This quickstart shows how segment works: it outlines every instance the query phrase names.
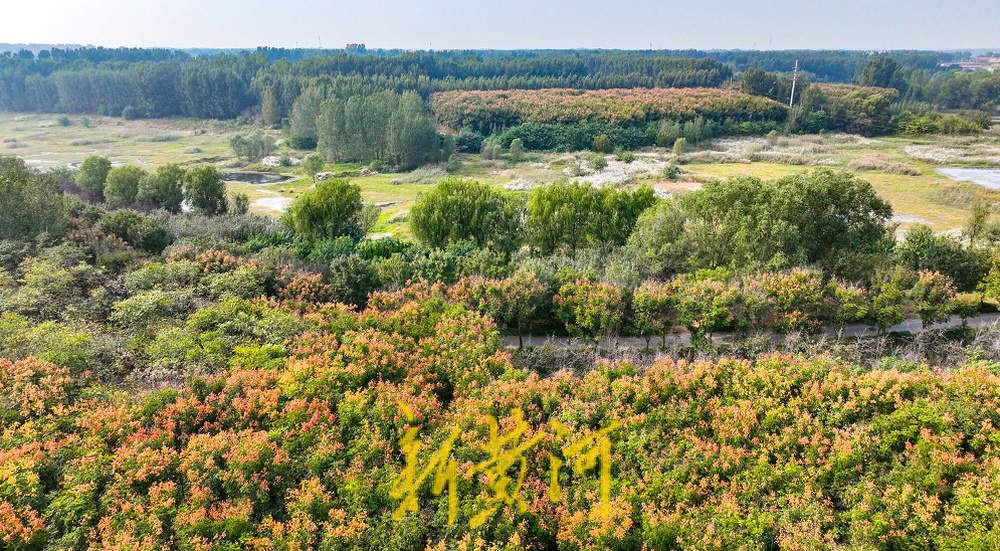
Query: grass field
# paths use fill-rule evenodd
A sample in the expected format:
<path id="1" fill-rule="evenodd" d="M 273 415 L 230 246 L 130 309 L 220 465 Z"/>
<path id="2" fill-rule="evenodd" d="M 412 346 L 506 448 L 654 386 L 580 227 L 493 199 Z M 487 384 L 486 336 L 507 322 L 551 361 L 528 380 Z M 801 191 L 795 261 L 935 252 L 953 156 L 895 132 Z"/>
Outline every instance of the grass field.
<path id="1" fill-rule="evenodd" d="M 231 158 L 232 152 L 228 144 L 229 137 L 238 132 L 240 128 L 233 123 L 208 120 L 185 119 L 126 120 L 119 118 L 92 116 L 69 116 L 70 126 L 58 125 L 58 115 L 0 113 L 0 154 L 22 156 L 32 165 L 41 169 L 63 167 L 72 162 L 78 162 L 89 155 L 102 155 L 117 163 L 133 163 L 146 167 L 172 162 L 184 164 L 204 162 L 219 163 Z"/>
<path id="2" fill-rule="evenodd" d="M 847 135 L 727 138 L 706 142 L 679 157 L 666 149 L 656 148 L 637 153 L 634 162 L 623 162 L 606 154 L 607 167 L 597 172 L 590 165 L 593 152 L 528 154 L 519 164 L 505 159 L 485 160 L 478 155 L 460 154 L 460 165 L 452 174 L 519 191 L 561 179 L 589 181 L 602 184 L 633 185 L 648 183 L 662 193 L 683 193 L 697 188 L 711 179 L 741 175 L 775 178 L 814 166 L 848 167 L 873 184 L 881 195 L 892 204 L 902 228 L 916 222 L 927 223 L 937 231 L 957 230 L 965 220 L 972 201 L 978 197 L 1000 205 L 1000 193 L 972 183 L 956 182 L 934 172 L 937 166 L 1000 166 L 1000 130 L 995 129 L 976 137 L 884 138 L 873 139 Z M 69 116 L 69 126 L 61 126 L 57 115 L 0 113 L 0 155 L 17 155 L 41 170 L 63 167 L 95 154 L 106 156 L 116 163 L 134 163 L 147 168 L 168 162 L 187 164 L 212 163 L 224 169 L 263 169 L 236 161 L 227 141 L 234 134 L 251 132 L 254 128 L 229 122 L 189 119 L 162 119 L 127 121 L 119 118 L 92 116 Z M 361 187 L 364 199 L 382 206 L 382 217 L 375 231 L 406 235 L 405 214 L 418 195 L 447 173 L 440 167 L 426 167 L 407 174 L 381 174 L 360 176 L 361 165 L 343 163 L 327 165 L 326 170 L 345 175 Z M 295 179 L 279 184 L 230 183 L 231 190 L 249 194 L 255 212 L 276 216 L 293 198 L 314 185 L 296 166 L 274 169 Z M 684 172 L 675 181 L 662 178 L 662 168 L 669 163 L 680 165 Z M 300 158 L 304 153 L 283 149 L 276 153 Z"/>

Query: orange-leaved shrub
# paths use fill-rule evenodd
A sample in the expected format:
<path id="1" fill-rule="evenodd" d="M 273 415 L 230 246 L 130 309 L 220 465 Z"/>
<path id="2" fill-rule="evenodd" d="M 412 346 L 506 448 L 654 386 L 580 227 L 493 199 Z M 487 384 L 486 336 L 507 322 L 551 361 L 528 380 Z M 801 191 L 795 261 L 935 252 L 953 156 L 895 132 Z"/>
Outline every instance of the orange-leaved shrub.
<path id="1" fill-rule="evenodd" d="M 626 361 L 602 361 L 580 376 L 563 369 L 548 378 L 516 369 L 502 345 L 493 320 L 449 299 L 442 289 L 426 286 L 374 301 L 363 312 L 333 305 L 301 312 L 294 302 L 274 300 L 269 305 L 312 320 L 284 346 L 238 345 L 227 370 L 208 377 L 190 377 L 180 388 L 124 394 L 40 360 L 0 361 L 0 544 L 5 549 L 317 549 L 790 549 L 995 549 L 1000 528 L 1000 368 L 988 365 L 865 370 L 831 359 L 770 355 L 751 360 L 676 362 L 665 357 L 642 369 Z M 474 529 L 470 521 L 497 504 L 488 478 L 472 469 L 489 458 L 490 415 L 503 435 L 514 429 L 517 409 L 525 420 L 518 442 L 538 437 L 523 453 L 524 477 L 512 502 L 499 507 Z M 433 496 L 433 471 L 416 489 L 416 510 L 393 520 L 400 501 L 392 491 L 407 471 L 399 440 L 416 427 L 420 468 L 457 428 L 449 457 L 455 461 L 456 484 Z M 600 468 L 577 470 L 568 462 L 556 471 L 561 495 L 550 499 L 552 457 L 565 453 L 566 444 L 614 424 L 621 426 L 609 433 L 609 508 L 600 510 Z M 808 313 L 826 300 L 799 289 L 800 273 L 787 282 L 760 281 L 763 295 Z M 673 300 L 673 289 L 642 288 L 653 311 Z M 597 284 L 575 285 L 569 291 L 619 300 L 621 295 Z M 450 524 L 448 498 L 453 490 L 457 498 L 456 521 Z M 519 481 L 520 459 L 506 474 Z M 725 284 L 702 279 L 705 292 Z M 552 429 L 554 421 L 569 430 L 564 436 Z"/>

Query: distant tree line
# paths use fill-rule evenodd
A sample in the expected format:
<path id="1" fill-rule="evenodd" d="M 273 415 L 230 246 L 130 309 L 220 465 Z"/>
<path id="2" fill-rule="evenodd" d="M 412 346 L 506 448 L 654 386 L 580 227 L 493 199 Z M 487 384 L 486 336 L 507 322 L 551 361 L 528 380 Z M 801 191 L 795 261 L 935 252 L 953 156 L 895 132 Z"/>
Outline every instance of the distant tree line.
<path id="1" fill-rule="evenodd" d="M 463 56 L 445 56 L 434 53 L 405 53 L 387 56 L 342 53 L 308 58 L 292 63 L 284 59 L 272 63 L 266 50 L 243 54 L 193 58 L 185 54 L 168 55 L 168 51 L 152 50 L 145 57 L 140 50 L 87 50 L 74 54 L 28 56 L 10 55 L 0 57 L 0 110 L 119 114 L 128 107 L 139 117 L 182 115 L 206 118 L 233 118 L 268 99 L 276 106 L 275 119 L 289 115 L 295 98 L 316 78 L 323 78 L 329 87 L 349 95 L 387 89 L 399 92 L 414 90 L 424 96 L 437 90 L 566 87 L 582 88 L 719 86 L 733 75 L 730 67 L 710 59 L 688 59 L 665 55 L 653 56 L 621 52 L 589 53 L 555 52 L 533 56 L 515 55 L 484 58 L 473 53 Z"/>
<path id="2" fill-rule="evenodd" d="M 806 76 L 796 82 L 794 105 L 787 116 L 786 131 L 797 132 L 842 131 L 867 135 L 898 133 L 909 134 L 941 133 L 950 134 L 970 134 L 989 127 L 991 115 L 1000 105 L 1000 76 L 985 72 L 971 73 L 951 71 L 935 73 L 932 77 L 925 70 L 905 68 L 889 56 L 873 57 L 863 66 L 854 86 L 839 84 L 811 83 Z M 768 72 L 756 67 L 743 72 L 739 87 L 744 92 L 786 102 L 791 99 L 792 77 L 787 74 Z M 974 110 L 961 116 L 953 115 L 943 116 L 933 110 L 938 108 Z"/>
<path id="3" fill-rule="evenodd" d="M 787 76 L 796 59 L 800 62 L 802 82 L 839 82 L 891 88 L 899 91 L 899 101 L 914 104 L 908 108 L 917 114 L 933 108 L 995 110 L 1000 102 L 1000 75 L 955 71 L 939 65 L 962 56 L 954 53 L 905 51 L 877 55 L 849 51 L 709 52 L 693 50 L 665 51 L 493 51 L 328 53 L 321 50 L 292 50 L 272 49 L 194 56 L 179 50 L 124 48 L 51 49 L 33 53 L 29 51 L 0 55 L 0 110 L 23 112 L 93 113 L 131 118 L 178 116 L 223 119 L 257 116 L 272 127 L 292 125 L 290 136 L 308 138 L 301 145 L 311 146 L 318 105 L 331 98 L 345 99 L 388 91 L 398 94 L 414 92 L 424 99 L 436 92 L 455 90 L 498 90 L 558 88 L 595 89 L 646 87 L 718 87 L 735 80 L 734 70 L 745 72 L 743 80 L 758 80 L 755 93 L 786 102 L 790 82 Z M 851 127 L 825 107 L 823 113 L 834 122 L 813 121 L 802 128 L 825 127 L 832 129 Z M 308 131 L 301 133 L 300 103 L 306 113 Z M 804 85 L 799 94 L 806 101 Z M 871 127 L 878 131 L 878 119 Z"/>
<path id="4" fill-rule="evenodd" d="M 919 65 L 905 65 L 892 56 L 875 56 L 860 67 L 856 75 L 843 81 L 865 87 L 876 87 L 884 90 L 867 90 L 865 95 L 870 96 L 892 90 L 886 98 L 891 102 L 899 101 L 903 108 L 919 111 L 926 111 L 937 108 L 944 109 L 962 109 L 995 112 L 1000 108 L 1000 74 L 983 71 L 972 72 L 926 68 Z M 779 101 L 788 102 L 791 96 L 791 74 L 787 72 L 768 72 L 762 67 L 751 67 L 741 75 L 740 86 L 742 91 L 771 98 Z M 841 94 L 831 94 L 837 87 L 822 86 L 812 87 L 814 96 L 809 97 L 810 79 L 809 74 L 800 74 L 796 87 L 796 99 L 814 104 L 825 102 L 817 93 L 817 88 L 828 95 L 844 95 L 852 90 L 840 88 Z"/>

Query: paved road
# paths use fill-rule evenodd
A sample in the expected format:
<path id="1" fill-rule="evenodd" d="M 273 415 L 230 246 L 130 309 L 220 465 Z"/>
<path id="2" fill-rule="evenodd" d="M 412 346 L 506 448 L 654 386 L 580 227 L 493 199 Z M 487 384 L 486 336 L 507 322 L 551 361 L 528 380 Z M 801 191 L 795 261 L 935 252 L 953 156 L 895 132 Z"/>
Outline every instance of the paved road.
<path id="1" fill-rule="evenodd" d="M 524 346 L 553 346 L 562 348 L 581 347 L 592 344 L 577 338 L 562 336 L 528 336 L 523 337 Z M 831 337 L 838 336 L 850 337 L 873 336 L 878 333 L 875 329 L 865 324 L 858 323 L 845 326 L 842 331 L 836 328 L 827 328 L 823 333 Z M 599 344 L 604 347 L 645 348 L 646 340 L 640 337 L 611 337 L 601 339 Z M 972 327 L 986 327 L 1000 324 L 1000 313 L 991 313 L 978 315 L 967 320 L 968 325 Z M 889 328 L 889 332 L 904 332 L 917 333 L 923 328 L 920 319 L 910 319 Z M 690 335 L 685 333 L 667 336 L 667 343 L 685 345 L 690 344 Z M 945 322 L 934 324 L 932 328 L 946 328 L 960 325 L 962 320 L 956 316 Z M 519 337 L 515 335 L 506 335 L 505 340 L 506 347 L 513 348 L 519 347 Z M 722 342 L 732 337 L 735 333 L 725 332 L 713 333 L 713 341 Z M 654 337 L 650 342 L 650 346 L 658 346 L 660 342 L 659 337 Z"/>

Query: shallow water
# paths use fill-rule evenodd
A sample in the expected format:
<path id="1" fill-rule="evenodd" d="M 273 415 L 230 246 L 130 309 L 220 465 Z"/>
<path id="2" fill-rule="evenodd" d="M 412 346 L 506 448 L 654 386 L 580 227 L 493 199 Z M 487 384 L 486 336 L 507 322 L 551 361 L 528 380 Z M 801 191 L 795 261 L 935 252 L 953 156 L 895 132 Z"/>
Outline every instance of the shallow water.
<path id="1" fill-rule="evenodd" d="M 901 213 L 896 212 L 890 220 L 892 222 L 904 223 L 909 224 L 926 224 L 929 222 L 927 220 L 918 216 L 909 214 Z"/>
<path id="2" fill-rule="evenodd" d="M 276 193 L 275 196 L 260 198 L 252 202 L 252 206 L 258 207 L 278 212 L 285 212 L 293 201 L 291 197 L 278 196 Z"/>
<path id="3" fill-rule="evenodd" d="M 975 183 L 991 189 L 1000 189 L 1000 169 L 986 168 L 941 167 L 933 169 L 939 174 L 958 181 L 966 181 Z"/>
<path id="4" fill-rule="evenodd" d="M 223 180 L 227 182 L 236 182 L 260 185 L 269 184 L 284 183 L 295 178 L 279 174 L 260 172 L 222 172 Z"/>

